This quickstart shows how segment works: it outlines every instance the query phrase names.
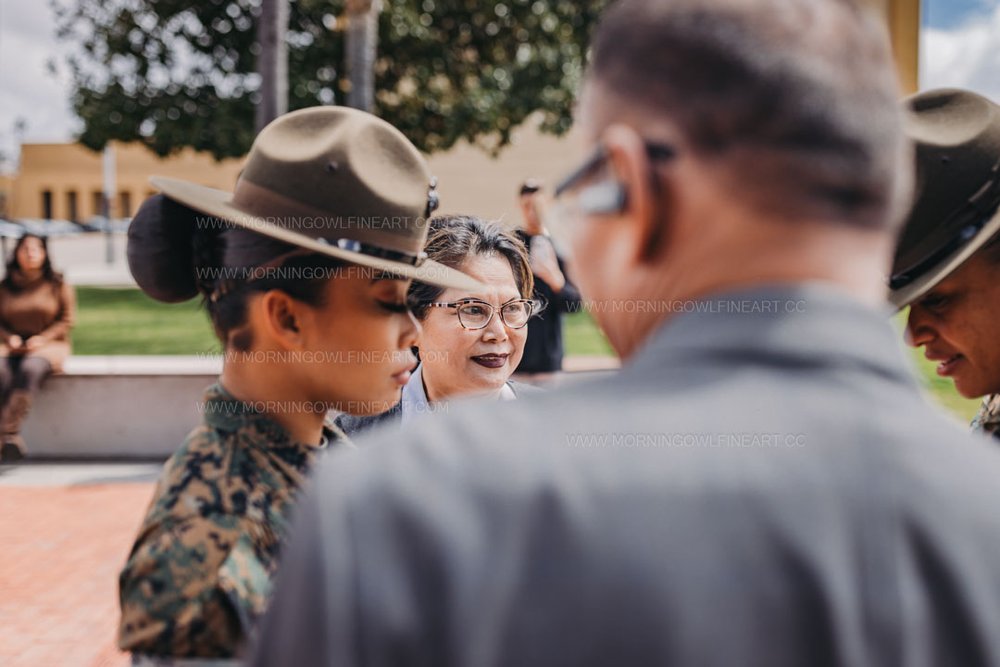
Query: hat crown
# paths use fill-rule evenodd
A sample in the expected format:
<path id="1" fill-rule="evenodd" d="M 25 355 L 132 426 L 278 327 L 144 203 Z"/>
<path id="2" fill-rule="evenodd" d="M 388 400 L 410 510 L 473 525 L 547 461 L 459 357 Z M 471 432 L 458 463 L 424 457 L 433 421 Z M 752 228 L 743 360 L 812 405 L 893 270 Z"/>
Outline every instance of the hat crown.
<path id="1" fill-rule="evenodd" d="M 342 238 L 380 242 L 387 247 L 414 252 L 421 249 L 426 233 L 425 221 L 431 177 L 426 161 L 400 131 L 375 116 L 350 108 L 329 106 L 304 109 L 283 115 L 264 128 L 254 142 L 233 198 L 233 203 L 250 214 L 271 218 L 278 225 L 327 240 Z"/>
<path id="2" fill-rule="evenodd" d="M 368 113 L 343 107 L 326 106 L 299 110 L 279 117 L 260 132 L 250 152 L 243 172 L 232 193 L 183 180 L 154 176 L 150 180 L 166 197 L 190 209 L 190 223 L 174 245 L 188 245 L 201 228 L 204 215 L 277 240 L 311 254 L 325 255 L 406 279 L 413 279 L 434 285 L 464 289 L 482 289 L 480 282 L 458 271 L 428 259 L 423 249 L 427 234 L 427 217 L 437 204 L 434 180 L 423 157 L 402 133 L 384 121 Z M 147 243 L 136 235 L 134 259 L 140 264 L 160 247 L 172 245 L 173 237 Z M 162 228 L 166 223 L 160 207 L 144 207 L 148 215 L 131 223 L 137 230 Z M 173 296 L 191 287 L 186 283 L 166 296 Z M 190 270 L 192 261 L 182 261 Z"/>
<path id="3" fill-rule="evenodd" d="M 953 89 L 941 89 L 918 94 L 907 99 L 906 131 L 915 144 L 917 168 L 915 200 L 898 245 L 894 265 L 894 273 L 917 264 L 956 237 L 967 223 L 955 215 L 964 208 L 972 197 L 997 175 L 995 168 L 1000 160 L 1000 108 L 987 98 L 968 91 Z"/>

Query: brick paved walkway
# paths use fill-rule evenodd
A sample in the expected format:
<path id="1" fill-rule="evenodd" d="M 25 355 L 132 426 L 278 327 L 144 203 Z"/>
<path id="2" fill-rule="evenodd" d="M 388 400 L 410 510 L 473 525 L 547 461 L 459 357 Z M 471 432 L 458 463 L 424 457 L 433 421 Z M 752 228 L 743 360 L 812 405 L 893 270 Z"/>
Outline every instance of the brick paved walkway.
<path id="1" fill-rule="evenodd" d="M 129 665 L 128 656 L 117 651 L 114 642 L 118 617 L 117 576 L 153 491 L 153 482 L 118 481 L 104 484 L 99 477 L 92 482 L 67 482 L 55 479 L 56 485 L 39 484 L 11 485 L 0 478 L 0 665 L 7 667 L 115 667 Z"/>

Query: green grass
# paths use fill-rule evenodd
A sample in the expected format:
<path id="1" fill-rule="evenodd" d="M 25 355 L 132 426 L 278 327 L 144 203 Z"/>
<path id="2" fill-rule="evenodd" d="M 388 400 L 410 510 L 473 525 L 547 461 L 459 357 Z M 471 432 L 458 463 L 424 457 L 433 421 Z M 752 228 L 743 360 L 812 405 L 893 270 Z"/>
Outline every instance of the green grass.
<path id="1" fill-rule="evenodd" d="M 581 310 L 564 316 L 564 347 L 567 355 L 597 356 L 614 356 L 614 353 L 606 338 L 586 311 Z"/>
<path id="2" fill-rule="evenodd" d="M 179 304 L 165 304 L 152 300 L 137 289 L 113 289 L 82 287 L 77 289 L 78 301 L 78 321 L 73 333 L 74 353 L 81 355 L 184 355 L 219 352 L 220 348 L 208 320 L 197 299 Z M 566 317 L 565 338 L 569 354 L 582 355 L 609 356 L 613 354 L 611 347 L 587 313 L 579 312 Z"/>
<path id="3" fill-rule="evenodd" d="M 135 289 L 110 289 L 81 287 L 77 289 L 79 303 L 78 322 L 73 334 L 75 355 L 184 355 L 218 353 L 220 348 L 205 314 L 196 300 L 173 305 L 156 302 Z M 934 400 L 964 421 L 969 421 L 978 408 L 979 401 L 966 399 L 958 395 L 950 379 L 937 377 L 934 365 L 923 358 L 921 351 L 913 349 L 912 358 L 920 378 Z M 565 317 L 565 342 L 567 355 L 613 356 L 611 347 L 588 313 L 581 311 Z M 902 330 L 905 315 L 901 314 L 894 321 L 898 330 Z"/>
<path id="4" fill-rule="evenodd" d="M 196 299 L 179 304 L 164 304 L 153 300 L 137 289 L 110 289 L 81 287 L 77 289 L 78 305 L 77 324 L 73 332 L 74 355 L 188 355 L 220 352 L 220 348 L 207 317 Z"/>

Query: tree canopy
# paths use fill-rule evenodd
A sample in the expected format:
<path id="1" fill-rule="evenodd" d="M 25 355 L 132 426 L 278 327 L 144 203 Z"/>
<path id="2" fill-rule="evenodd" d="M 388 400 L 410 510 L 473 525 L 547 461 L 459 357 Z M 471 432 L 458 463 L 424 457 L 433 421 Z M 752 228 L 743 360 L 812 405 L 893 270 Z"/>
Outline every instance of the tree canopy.
<path id="1" fill-rule="evenodd" d="M 611 0 L 386 0 L 379 21 L 378 56 L 375 65 L 375 113 L 403 131 L 421 149 L 430 152 L 446 149 L 462 138 L 493 151 L 509 143 L 512 130 L 538 111 L 543 131 L 561 133 L 568 130 L 590 34 L 600 12 Z M 98 150 L 110 140 L 140 141 L 162 156 L 186 146 L 212 152 L 218 159 L 246 154 L 254 136 L 254 109 L 261 80 L 256 71 L 256 23 L 262 0 L 53 0 L 60 38 L 80 46 L 66 62 L 73 82 L 72 106 L 85 125 L 79 141 Z M 349 83 L 343 74 L 344 34 L 339 28 L 345 0 L 290 0 L 289 43 L 289 110 L 321 104 L 344 104 Z"/>

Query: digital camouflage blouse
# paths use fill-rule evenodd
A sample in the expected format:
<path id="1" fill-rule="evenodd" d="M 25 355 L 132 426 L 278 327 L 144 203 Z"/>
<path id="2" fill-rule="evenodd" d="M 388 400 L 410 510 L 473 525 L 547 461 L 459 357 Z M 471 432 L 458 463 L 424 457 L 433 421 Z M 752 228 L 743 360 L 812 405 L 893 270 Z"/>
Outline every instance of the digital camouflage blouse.
<path id="1" fill-rule="evenodd" d="M 251 405 L 234 399 L 217 383 L 207 390 L 202 408 L 204 423 L 191 432 L 179 450 L 167 461 L 143 523 L 119 580 L 121 613 L 118 643 L 121 649 L 151 656 L 194 657 L 231 657 L 238 654 L 254 622 L 266 610 L 280 547 L 288 529 L 288 511 L 323 445 L 347 444 L 346 437 L 328 421 L 321 446 L 293 442 L 284 428 Z"/>

